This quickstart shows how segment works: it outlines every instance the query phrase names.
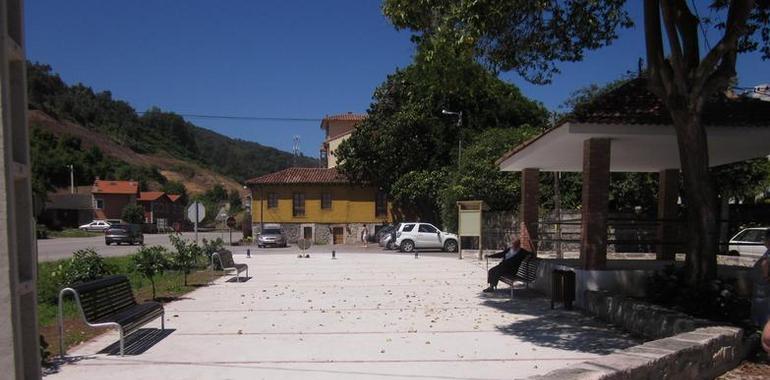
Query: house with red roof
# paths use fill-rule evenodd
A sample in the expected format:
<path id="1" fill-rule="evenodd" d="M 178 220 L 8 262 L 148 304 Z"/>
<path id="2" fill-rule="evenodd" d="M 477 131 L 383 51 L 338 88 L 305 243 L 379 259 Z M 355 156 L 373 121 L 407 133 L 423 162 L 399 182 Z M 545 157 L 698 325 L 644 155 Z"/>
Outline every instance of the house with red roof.
<path id="1" fill-rule="evenodd" d="M 258 233 L 266 224 L 279 225 L 291 243 L 301 238 L 308 239 L 320 244 L 342 244 L 359 242 L 363 225 L 372 235 L 380 227 L 393 221 L 391 206 L 385 193 L 372 186 L 364 186 L 353 184 L 334 168 L 298 168 L 294 167 L 268 174 L 246 181 L 252 195 L 252 224 L 254 232 Z"/>
<path id="2" fill-rule="evenodd" d="M 139 182 L 130 180 L 129 181 L 117 180 L 101 180 L 97 178 L 92 186 L 92 197 L 94 209 L 94 219 L 111 220 L 120 220 L 121 218 L 123 209 L 130 204 L 136 204 L 139 197 Z"/>

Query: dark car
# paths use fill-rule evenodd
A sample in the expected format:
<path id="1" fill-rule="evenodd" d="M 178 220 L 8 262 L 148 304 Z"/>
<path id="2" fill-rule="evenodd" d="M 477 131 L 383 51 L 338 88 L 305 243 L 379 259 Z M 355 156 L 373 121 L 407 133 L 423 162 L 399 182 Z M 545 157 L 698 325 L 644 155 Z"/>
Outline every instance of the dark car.
<path id="1" fill-rule="evenodd" d="M 114 224 L 105 230 L 105 241 L 106 245 L 117 244 L 119 245 L 123 243 L 132 245 L 137 244 L 144 244 L 143 234 L 140 226 L 136 224 Z"/>

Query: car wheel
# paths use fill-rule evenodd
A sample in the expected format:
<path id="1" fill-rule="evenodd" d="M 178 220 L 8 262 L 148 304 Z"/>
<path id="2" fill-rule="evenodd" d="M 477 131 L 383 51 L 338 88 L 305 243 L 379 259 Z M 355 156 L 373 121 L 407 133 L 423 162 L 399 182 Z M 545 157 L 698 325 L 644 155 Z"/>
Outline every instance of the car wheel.
<path id="1" fill-rule="evenodd" d="M 414 242 L 410 240 L 404 240 L 401 244 L 401 251 L 406 252 L 408 253 L 413 251 L 415 247 Z"/>
<path id="2" fill-rule="evenodd" d="M 109 242 L 105 242 L 106 245 L 109 246 L 112 244 Z"/>
<path id="3" fill-rule="evenodd" d="M 394 248 L 394 243 L 391 241 L 389 241 L 386 245 L 386 247 L 384 247 L 388 250 L 393 250 Z"/>
<path id="4" fill-rule="evenodd" d="M 457 242 L 454 240 L 447 240 L 444 245 L 444 251 L 449 252 L 456 252 L 458 247 Z"/>

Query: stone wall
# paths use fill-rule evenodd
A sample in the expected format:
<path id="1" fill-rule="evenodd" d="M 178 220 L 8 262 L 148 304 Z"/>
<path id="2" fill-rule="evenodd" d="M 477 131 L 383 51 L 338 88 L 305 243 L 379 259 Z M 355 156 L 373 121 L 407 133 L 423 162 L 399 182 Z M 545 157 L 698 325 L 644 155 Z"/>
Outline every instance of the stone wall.
<path id="1" fill-rule="evenodd" d="M 726 326 L 716 326 L 710 321 L 693 318 L 688 315 L 625 297 L 588 291 L 585 296 L 588 301 L 588 312 L 607 322 L 620 326 L 634 334 L 655 340 L 608 355 L 550 372 L 546 375 L 529 377 L 534 380 L 579 379 L 615 380 L 626 379 L 707 379 L 714 378 L 735 367 L 758 344 L 755 335 L 745 339 L 743 329 Z"/>

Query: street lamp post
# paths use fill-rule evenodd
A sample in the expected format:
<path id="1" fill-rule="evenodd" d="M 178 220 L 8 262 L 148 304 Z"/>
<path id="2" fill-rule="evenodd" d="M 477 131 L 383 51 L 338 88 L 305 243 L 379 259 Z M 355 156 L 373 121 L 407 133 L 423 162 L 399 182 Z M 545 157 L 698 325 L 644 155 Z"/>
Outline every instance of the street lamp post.
<path id="1" fill-rule="evenodd" d="M 445 109 L 442 109 L 442 114 L 447 115 L 452 115 L 458 117 L 457 125 L 458 129 L 458 171 L 459 173 L 461 163 L 461 159 L 462 141 L 461 131 L 463 115 L 462 111 L 457 112 L 449 111 Z M 463 260 L 462 247 L 462 240 L 458 244 L 458 255 L 459 259 Z M 415 250 L 415 258 L 417 258 L 417 254 Z"/>
<path id="2" fill-rule="evenodd" d="M 460 128 L 462 127 L 463 112 L 461 111 L 457 112 L 449 111 L 445 109 L 442 109 L 442 114 L 447 115 L 451 115 L 458 116 L 457 126 L 458 128 L 458 170 L 460 167 L 461 154 L 462 144 L 462 137 L 460 132 Z"/>

